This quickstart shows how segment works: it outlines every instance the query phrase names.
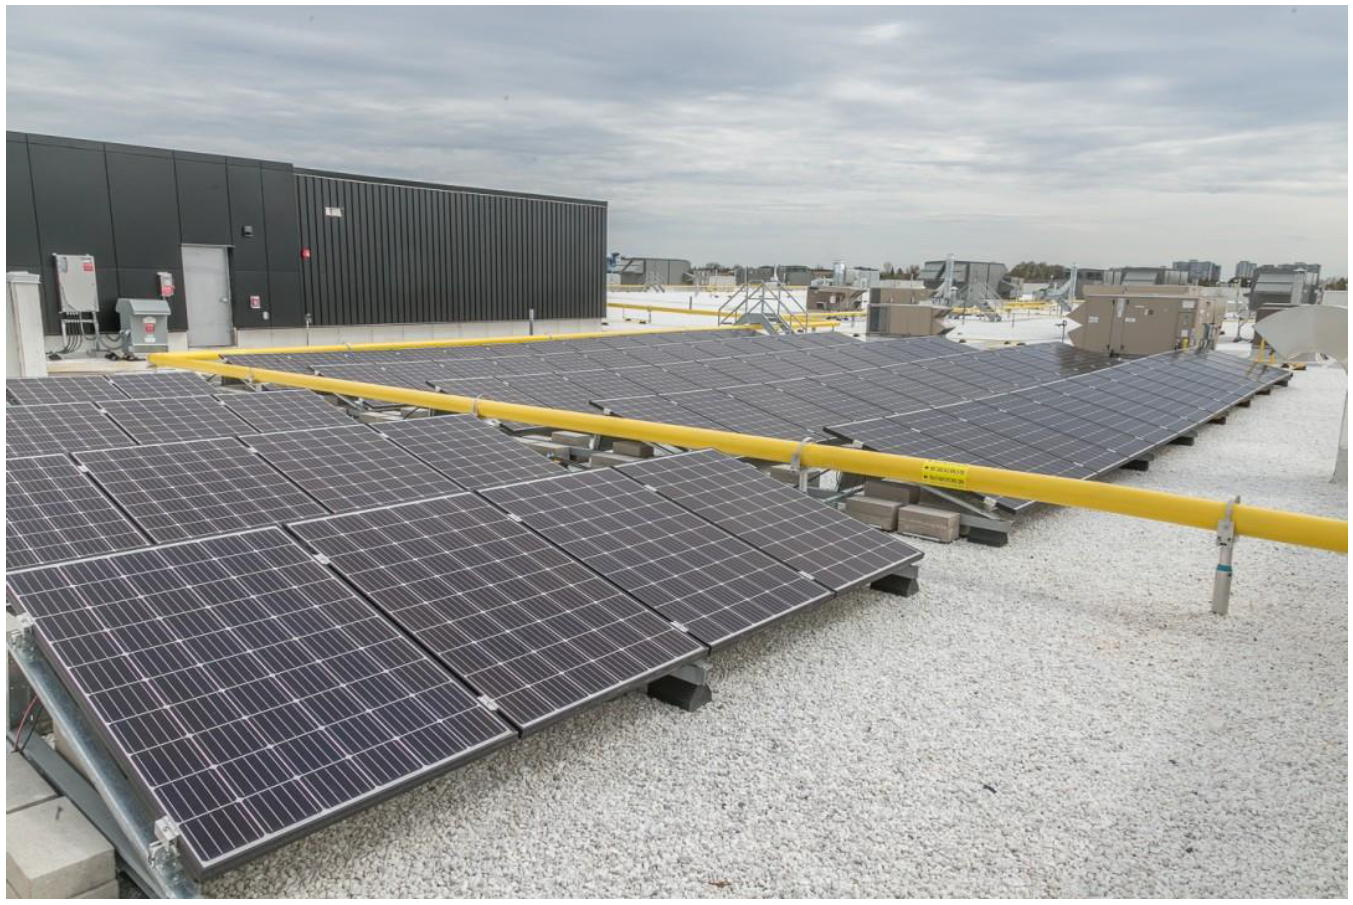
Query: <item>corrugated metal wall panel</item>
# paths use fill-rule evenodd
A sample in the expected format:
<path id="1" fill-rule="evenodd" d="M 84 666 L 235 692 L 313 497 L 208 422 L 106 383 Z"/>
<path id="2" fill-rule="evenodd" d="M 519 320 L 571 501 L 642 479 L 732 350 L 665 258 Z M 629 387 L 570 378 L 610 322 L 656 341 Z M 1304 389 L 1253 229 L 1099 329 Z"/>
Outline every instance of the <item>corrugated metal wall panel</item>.
<path id="1" fill-rule="evenodd" d="M 302 261 L 304 302 L 316 325 L 333 325 L 522 319 L 532 307 L 539 318 L 599 318 L 604 316 L 605 204 L 391 183 L 297 172 L 302 244 L 312 252 L 309 261 Z M 342 217 L 325 217 L 324 207 L 341 207 Z"/>

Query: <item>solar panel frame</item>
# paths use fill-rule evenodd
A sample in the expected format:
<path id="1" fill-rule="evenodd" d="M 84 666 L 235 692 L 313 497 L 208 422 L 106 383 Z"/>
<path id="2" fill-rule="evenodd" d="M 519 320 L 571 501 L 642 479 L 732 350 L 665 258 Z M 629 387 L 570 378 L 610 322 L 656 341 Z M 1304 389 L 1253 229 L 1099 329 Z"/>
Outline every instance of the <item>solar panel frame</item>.
<path id="1" fill-rule="evenodd" d="M 151 445 L 160 443 L 233 436 L 254 433 L 254 429 L 213 396 L 188 396 L 186 397 L 135 399 L 102 403 L 100 407 L 137 443 Z"/>
<path id="2" fill-rule="evenodd" d="M 712 649 L 719 649 L 747 634 L 829 598 L 832 592 L 687 510 L 612 469 L 601 469 L 479 491 L 485 498 L 656 611 Z"/>
<path id="3" fill-rule="evenodd" d="M 377 431 L 451 480 L 458 486 L 473 490 L 501 484 L 554 476 L 567 472 L 563 466 L 532 450 L 494 426 L 472 416 L 456 414 L 383 423 L 375 426 Z"/>
<path id="4" fill-rule="evenodd" d="M 201 375 L 187 372 L 126 374 L 109 377 L 110 382 L 131 399 L 174 398 L 212 395 L 214 389 Z"/>
<path id="5" fill-rule="evenodd" d="M 127 399 L 127 395 L 104 377 L 91 375 L 74 375 L 58 377 L 10 377 L 5 380 L 6 398 L 15 405 L 33 405 Z"/>
<path id="6" fill-rule="evenodd" d="M 723 431 L 729 430 L 724 426 L 663 396 L 647 395 L 614 399 L 593 400 L 593 404 L 609 415 L 623 418 Z"/>
<path id="7" fill-rule="evenodd" d="M 36 642 L 142 798 L 156 812 L 172 818 L 180 834 L 177 845 L 190 877 L 205 879 L 398 791 L 482 756 L 515 739 L 517 734 L 475 699 L 463 685 L 277 527 L 9 572 L 6 589 L 12 605 L 34 618 Z"/>
<path id="8" fill-rule="evenodd" d="M 690 392 L 663 394 L 669 400 L 718 424 L 723 425 L 723 429 L 739 433 L 799 440 L 809 436 L 817 437 L 822 435 L 821 431 L 793 423 L 733 397 L 726 392 L 714 390 L 699 390 Z"/>
<path id="9" fill-rule="evenodd" d="M 223 393 L 217 397 L 231 412 L 245 421 L 255 432 L 264 433 L 352 423 L 352 419 L 339 407 L 328 402 L 320 395 L 306 390 L 280 390 L 271 392 Z"/>
<path id="10" fill-rule="evenodd" d="M 68 453 L 80 450 L 125 445 L 137 442 L 95 403 L 65 403 L 6 406 L 6 458 Z"/>
<path id="11" fill-rule="evenodd" d="M 786 565 L 839 593 L 901 570 L 921 560 L 924 554 L 894 535 L 874 529 L 763 474 L 753 466 L 709 449 L 621 464 L 616 469 Z"/>
<path id="12" fill-rule="evenodd" d="M 289 520 L 327 514 L 319 503 L 233 438 L 213 438 L 173 443 L 76 452 L 73 457 L 103 491 L 157 544 L 274 525 Z"/>
<path id="13" fill-rule="evenodd" d="M 6 463 L 6 569 L 11 570 L 91 556 L 143 546 L 149 543 L 148 538 L 106 497 L 86 474 L 65 454 L 10 459 Z"/>
<path id="14" fill-rule="evenodd" d="M 338 513 L 411 500 L 447 495 L 463 489 L 459 485 L 395 443 L 387 436 L 361 424 L 348 426 L 266 434 L 255 434 L 243 439 L 274 468 L 331 512 Z"/>
<path id="15" fill-rule="evenodd" d="M 708 654 L 707 648 L 561 550 L 474 493 L 465 493 L 292 524 L 289 528 L 304 543 L 325 556 L 332 567 L 526 735 L 580 710 L 646 684 Z"/>

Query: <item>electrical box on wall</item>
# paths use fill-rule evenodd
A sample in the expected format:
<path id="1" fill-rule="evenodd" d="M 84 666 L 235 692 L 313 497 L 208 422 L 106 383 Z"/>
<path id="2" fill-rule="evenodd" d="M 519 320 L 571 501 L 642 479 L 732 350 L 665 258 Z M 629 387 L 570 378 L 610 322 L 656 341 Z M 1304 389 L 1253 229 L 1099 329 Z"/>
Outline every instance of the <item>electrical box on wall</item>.
<path id="1" fill-rule="evenodd" d="M 85 254 L 53 254 L 61 309 L 63 313 L 89 314 L 99 312 L 99 303 L 94 256 Z"/>

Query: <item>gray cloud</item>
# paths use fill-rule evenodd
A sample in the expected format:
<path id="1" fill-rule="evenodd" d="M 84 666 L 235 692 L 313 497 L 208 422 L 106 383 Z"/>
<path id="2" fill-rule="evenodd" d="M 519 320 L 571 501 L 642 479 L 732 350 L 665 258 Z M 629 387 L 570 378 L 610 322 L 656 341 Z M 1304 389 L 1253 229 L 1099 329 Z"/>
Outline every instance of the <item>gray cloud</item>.
<path id="1" fill-rule="evenodd" d="M 1098 266 L 1197 257 L 1219 260 L 1320 259 L 1331 273 L 1347 270 L 1347 10 L 1339 8 L 503 8 L 9 8 L 7 123 L 13 129 L 287 160 L 303 166 L 607 199 L 612 248 L 700 260 L 911 262 L 951 252 L 973 258 L 1074 260 Z"/>

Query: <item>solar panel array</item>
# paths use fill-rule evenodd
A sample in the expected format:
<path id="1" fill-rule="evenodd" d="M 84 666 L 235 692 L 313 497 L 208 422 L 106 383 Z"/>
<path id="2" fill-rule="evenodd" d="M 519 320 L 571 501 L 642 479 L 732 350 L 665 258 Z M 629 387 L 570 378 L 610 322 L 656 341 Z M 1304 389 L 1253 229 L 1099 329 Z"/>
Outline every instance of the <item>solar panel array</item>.
<path id="1" fill-rule="evenodd" d="M 610 468 L 484 490 L 482 495 L 711 647 L 722 645 L 745 633 L 829 596 L 831 592 L 680 506 Z"/>
<path id="2" fill-rule="evenodd" d="M 211 395 L 213 389 L 200 374 L 182 372 L 157 372 L 114 376 L 109 379 L 112 384 L 132 399 L 161 398 L 175 398 L 187 396 L 204 396 Z"/>
<path id="3" fill-rule="evenodd" d="M 514 736 L 507 726 L 377 611 L 276 528 L 9 573 L 9 599 L 34 619 L 44 651 L 87 711 L 129 777 L 179 827 L 181 851 L 197 875 L 214 872 L 262 846 L 484 753 Z"/>
<path id="4" fill-rule="evenodd" d="M 39 642 L 127 772 L 155 806 L 179 824 L 191 872 L 206 876 L 394 791 L 599 701 L 668 674 L 683 663 L 844 590 L 916 563 L 921 553 L 893 535 L 874 531 L 733 459 L 706 450 L 585 472 L 567 472 L 484 421 L 457 414 L 362 426 L 308 392 L 221 393 L 217 401 L 174 379 L 187 396 L 127 400 L 120 383 L 98 379 L 66 388 L 10 383 L 9 425 L 8 464 L 10 601 L 36 619 Z M 905 441 L 931 458 L 1014 463 L 1055 473 L 1089 477 L 1289 376 L 1220 356 L 1177 355 L 1119 364 L 1073 350 L 1029 347 L 982 354 L 938 338 L 860 343 L 835 335 L 758 337 L 706 331 L 504 346 L 249 356 L 239 360 L 307 373 L 328 371 L 564 408 L 598 404 L 627 416 L 802 438 L 841 420 L 872 444 Z"/>
<path id="5" fill-rule="evenodd" d="M 95 402 L 128 398 L 128 396 L 102 376 L 73 375 L 66 377 L 7 378 L 5 382 L 7 397 L 12 404 L 26 405 L 78 402 Z"/>
<path id="6" fill-rule="evenodd" d="M 11 569 L 96 555 L 145 545 L 148 541 L 137 529 L 65 455 L 50 455 L 10 460 L 6 466 L 6 568 Z"/>
<path id="7" fill-rule="evenodd" d="M 1011 392 L 989 395 L 980 399 L 830 427 L 831 433 L 877 451 L 1077 478 L 1092 478 L 1106 473 L 1201 425 L 1265 388 L 1289 378 L 1285 371 L 1245 364 L 1220 353 L 1176 352 L 1152 356 Z"/>
<path id="8" fill-rule="evenodd" d="M 341 574 L 518 726 L 535 729 L 584 704 L 646 682 L 706 653 L 704 647 L 555 547 L 473 494 L 454 496 L 292 525 L 296 535 L 325 556 Z"/>

